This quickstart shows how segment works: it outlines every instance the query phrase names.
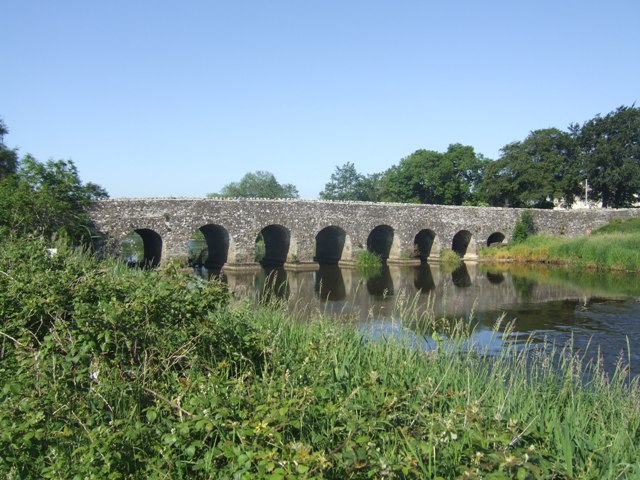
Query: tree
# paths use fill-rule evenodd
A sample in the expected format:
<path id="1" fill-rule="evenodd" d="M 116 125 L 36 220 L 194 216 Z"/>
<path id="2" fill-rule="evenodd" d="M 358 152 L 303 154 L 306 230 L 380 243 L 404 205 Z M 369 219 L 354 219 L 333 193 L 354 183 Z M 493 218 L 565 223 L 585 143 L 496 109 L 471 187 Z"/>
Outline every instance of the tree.
<path id="1" fill-rule="evenodd" d="M 382 196 L 384 200 L 411 203 L 423 203 L 453 205 L 460 205 L 464 203 L 473 203 L 476 197 L 475 192 L 476 186 L 484 168 L 485 160 L 481 155 L 476 155 L 472 147 L 458 144 L 451 144 L 446 153 L 424 150 L 418 150 L 400 161 L 398 165 L 392 167 L 385 172 L 381 181 L 382 185 Z"/>
<path id="2" fill-rule="evenodd" d="M 13 150 L 6 147 L 4 143 L 4 135 L 8 134 L 8 129 L 0 117 L 0 179 L 5 176 L 16 172 L 18 161 L 18 156 L 16 150 Z"/>
<path id="3" fill-rule="evenodd" d="M 103 188 L 93 183 L 81 184 L 77 169 L 71 160 L 50 160 L 43 165 L 30 155 L 26 155 L 20 162 L 19 167 L 15 174 L 6 176 L 0 179 L 0 237 L 34 235 L 49 238 L 55 235 L 63 236 L 76 243 L 89 241 L 92 233 L 88 212 L 88 208 L 95 201 L 108 196 Z"/>
<path id="4" fill-rule="evenodd" d="M 331 176 L 331 180 L 325 186 L 324 190 L 319 193 L 320 199 L 331 200 L 377 201 L 379 201 L 379 181 L 382 174 L 374 174 L 367 176 L 358 173 L 353 163 L 348 162 L 341 166 L 337 166 L 335 171 Z"/>
<path id="5" fill-rule="evenodd" d="M 555 200 L 562 199 L 567 206 L 572 204 L 575 196 L 579 191 L 579 167 L 577 163 L 577 147 L 571 134 L 554 128 L 532 131 L 523 142 L 512 142 L 501 149 L 502 155 L 497 161 L 488 163 L 479 187 L 480 194 L 493 206 L 552 208 Z"/>
<path id="6" fill-rule="evenodd" d="M 254 198 L 298 198 L 299 194 L 296 187 L 292 184 L 280 184 L 272 173 L 265 171 L 258 171 L 245 174 L 239 182 L 233 182 L 226 185 L 221 189 L 220 193 L 211 193 L 206 196 L 210 197 L 231 197 Z"/>
<path id="7" fill-rule="evenodd" d="M 593 197 L 602 201 L 603 207 L 627 207 L 638 201 L 640 190 L 640 109 L 634 106 L 630 107 L 622 106 L 603 117 L 598 116 L 586 122 L 580 127 L 575 125 L 571 128 L 575 134 L 580 150 L 583 179 L 588 179 Z"/>

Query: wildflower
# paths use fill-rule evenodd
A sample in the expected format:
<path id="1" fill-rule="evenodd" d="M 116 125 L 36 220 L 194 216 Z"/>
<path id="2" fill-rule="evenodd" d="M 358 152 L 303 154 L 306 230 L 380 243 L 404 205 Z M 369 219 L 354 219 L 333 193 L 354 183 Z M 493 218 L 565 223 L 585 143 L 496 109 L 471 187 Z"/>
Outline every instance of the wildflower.
<path id="1" fill-rule="evenodd" d="M 262 421 L 260 421 L 255 428 L 254 431 L 257 435 L 258 434 L 260 433 L 268 427 L 268 422 Z"/>

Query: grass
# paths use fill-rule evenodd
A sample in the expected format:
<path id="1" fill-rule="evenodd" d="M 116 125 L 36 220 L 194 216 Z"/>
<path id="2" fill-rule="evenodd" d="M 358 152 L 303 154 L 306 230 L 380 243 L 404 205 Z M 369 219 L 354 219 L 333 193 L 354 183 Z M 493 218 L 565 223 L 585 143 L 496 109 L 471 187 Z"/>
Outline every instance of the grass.
<path id="1" fill-rule="evenodd" d="M 573 238 L 539 235 L 530 236 L 522 242 L 498 249 L 489 247 L 480 249 L 480 256 L 485 259 L 500 260 L 510 260 L 531 262 L 563 263 L 587 268 L 623 271 L 640 271 L 640 219 L 632 219 L 625 222 L 616 222 L 594 231 L 592 235 Z"/>
<path id="2" fill-rule="evenodd" d="M 368 250 L 362 249 L 357 252 L 355 256 L 356 262 L 356 268 L 361 277 L 366 278 L 374 277 L 380 274 L 382 267 L 382 258 L 377 254 Z"/>
<path id="3" fill-rule="evenodd" d="M 640 474 L 640 386 L 628 377 L 624 359 L 609 379 L 596 364 L 586 364 L 571 346 L 517 347 L 507 342 L 496 356 L 472 344 L 473 324 L 436 317 L 428 310 L 417 312 L 415 300 L 397 294 L 394 315 L 400 335 L 375 339 L 347 323 L 331 322 L 320 316 L 302 322 L 295 308 L 287 312 L 273 303 L 257 307 L 248 302 L 228 306 L 215 282 L 205 286 L 170 269 L 159 271 L 132 271 L 63 252 L 51 261 L 36 248 L 28 254 L 0 249 L 0 310 L 3 317 L 0 362 L 0 474 L 5 478 L 431 478 L 637 478 Z M 435 348 L 416 348 L 424 339 Z M 495 336 L 503 328 L 497 318 Z"/>
<path id="4" fill-rule="evenodd" d="M 445 268 L 449 270 L 454 270 L 461 265 L 463 261 L 461 257 L 454 251 L 450 249 L 443 249 L 440 253 L 440 260 Z"/>

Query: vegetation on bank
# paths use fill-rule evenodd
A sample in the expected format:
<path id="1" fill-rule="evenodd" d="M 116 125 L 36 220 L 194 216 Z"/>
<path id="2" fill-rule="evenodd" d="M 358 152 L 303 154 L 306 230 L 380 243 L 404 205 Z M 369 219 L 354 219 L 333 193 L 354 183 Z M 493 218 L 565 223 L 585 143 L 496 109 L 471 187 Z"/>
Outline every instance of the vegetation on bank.
<path id="1" fill-rule="evenodd" d="M 628 271 L 640 271 L 640 219 L 631 219 L 626 221 L 615 221 L 589 235 L 573 238 L 543 235 L 532 235 L 519 242 L 515 242 L 510 245 L 498 248 L 492 247 L 487 247 L 480 249 L 480 256 L 484 259 L 500 261 L 509 260 L 528 262 L 561 263 L 586 268 Z"/>
<path id="2" fill-rule="evenodd" d="M 622 362 L 614 377 L 608 378 L 593 365 L 585 365 L 571 348 L 517 348 L 506 345 L 496 357 L 461 344 L 468 339 L 469 326 L 424 316 L 417 324 L 413 311 L 398 309 L 408 323 L 397 326 L 407 339 L 373 339 L 348 325 L 324 321 L 298 322 L 293 313 L 269 304 L 257 309 L 248 303 L 230 306 L 224 288 L 216 282 L 203 283 L 173 269 L 149 271 L 129 269 L 117 262 L 99 262 L 85 253 L 58 245 L 58 254 L 50 258 L 42 240 L 0 243 L 0 310 L 2 314 L 0 357 L 0 473 L 6 478 L 402 478 L 636 478 L 640 473 L 640 389 L 637 382 L 629 380 Z M 423 337 L 439 347 L 425 352 L 415 346 Z"/>

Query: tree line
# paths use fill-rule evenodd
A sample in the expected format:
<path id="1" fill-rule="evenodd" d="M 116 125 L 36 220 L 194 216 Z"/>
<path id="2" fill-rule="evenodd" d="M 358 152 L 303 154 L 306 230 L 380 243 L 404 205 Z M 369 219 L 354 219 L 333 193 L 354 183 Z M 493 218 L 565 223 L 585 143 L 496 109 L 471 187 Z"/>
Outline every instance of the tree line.
<path id="1" fill-rule="evenodd" d="M 4 144 L 4 136 L 9 132 L 6 126 L 0 118 L 0 241 L 15 238 L 31 237 L 58 238 L 63 237 L 75 244 L 90 242 L 94 233 L 92 229 L 87 208 L 96 200 L 108 197 L 106 190 L 94 183 L 82 183 L 75 165 L 71 160 L 49 160 L 43 163 L 28 154 L 20 158 L 16 149 L 11 149 Z"/>
<path id="2" fill-rule="evenodd" d="M 337 167 L 319 195 L 321 199 L 459 205 L 477 205 L 507 207 L 551 208 L 557 205 L 571 207 L 578 199 L 583 197 L 587 186 L 589 199 L 601 202 L 603 207 L 627 207 L 637 202 L 640 191 L 640 109 L 634 106 L 622 106 L 604 116 L 599 115 L 581 124 L 571 124 L 567 130 L 548 128 L 532 131 L 524 140 L 512 142 L 501 149 L 499 159 L 492 160 L 475 151 L 473 147 L 456 143 L 449 146 L 446 152 L 421 149 L 414 152 L 383 172 L 366 175 L 359 173 L 352 161 Z M 269 171 L 246 174 L 240 182 L 228 184 L 220 193 L 208 196 L 262 197 L 269 198 L 298 198 L 297 188 L 290 184 L 280 185 Z"/>

